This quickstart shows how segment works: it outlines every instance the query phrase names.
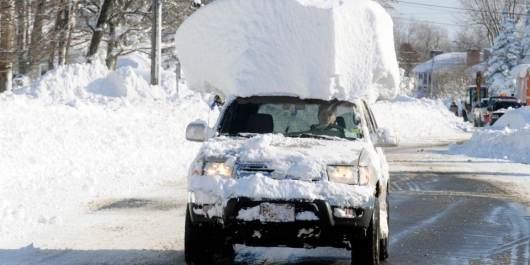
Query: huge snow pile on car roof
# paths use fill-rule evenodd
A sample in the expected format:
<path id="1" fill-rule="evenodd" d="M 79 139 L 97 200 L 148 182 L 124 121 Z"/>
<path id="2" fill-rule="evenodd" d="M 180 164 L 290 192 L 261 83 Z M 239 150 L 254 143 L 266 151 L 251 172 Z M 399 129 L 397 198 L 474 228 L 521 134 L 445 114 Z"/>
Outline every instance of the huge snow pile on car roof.
<path id="1" fill-rule="evenodd" d="M 284 0 L 280 1 L 260 0 L 218 0 L 202 8 L 185 20 L 178 30 L 176 36 L 176 48 L 189 88 L 198 91 L 212 91 L 225 96 L 231 95 L 248 96 L 259 94 L 294 94 L 304 98 L 311 98 L 352 100 L 363 96 L 371 100 L 394 98 L 398 92 L 399 74 L 393 42 L 392 21 L 387 12 L 378 4 L 369 0 Z"/>

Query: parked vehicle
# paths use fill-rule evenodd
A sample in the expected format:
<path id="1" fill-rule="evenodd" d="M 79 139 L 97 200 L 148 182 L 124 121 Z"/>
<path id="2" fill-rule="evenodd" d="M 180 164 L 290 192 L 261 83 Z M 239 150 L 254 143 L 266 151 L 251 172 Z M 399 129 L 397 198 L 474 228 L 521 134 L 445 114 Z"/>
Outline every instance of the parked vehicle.
<path id="1" fill-rule="evenodd" d="M 490 97 L 487 103 L 487 108 L 493 107 L 495 103 L 499 100 L 513 100 L 517 101 L 518 99 L 516 97 L 512 96 L 501 95 L 499 96 L 494 96 Z"/>
<path id="2" fill-rule="evenodd" d="M 29 77 L 23 74 L 18 73 L 13 75 L 13 84 L 16 86 L 24 86 L 29 84 Z"/>
<path id="3" fill-rule="evenodd" d="M 484 120 L 487 124 L 491 124 L 490 121 L 491 121 L 492 109 L 496 102 L 500 100 L 516 100 L 516 98 L 512 96 L 506 96 L 506 94 L 502 93 L 501 95 L 497 96 L 491 96 L 487 101 L 485 105 L 486 109 L 486 112 L 482 115 L 484 116 Z"/>
<path id="4" fill-rule="evenodd" d="M 491 120 L 490 118 L 489 124 L 490 126 L 494 124 L 508 109 L 512 108 L 516 109 L 521 107 L 522 103 L 517 100 L 513 99 L 499 99 L 490 107 L 488 107 L 488 111 L 490 111 L 491 115 Z"/>
<path id="5" fill-rule="evenodd" d="M 377 264 L 388 257 L 388 238 L 389 205 L 388 201 L 389 173 L 382 147 L 397 146 L 397 136 L 392 130 L 379 128 L 368 104 L 361 100 L 350 102 L 334 100 L 329 101 L 276 95 L 270 96 L 235 97 L 226 101 L 218 120 L 213 128 L 209 128 L 203 120 L 190 123 L 186 130 L 186 138 L 191 141 L 205 142 L 189 170 L 188 199 L 185 229 L 185 258 L 187 263 L 213 264 L 216 254 L 229 257 L 234 253 L 233 244 L 244 244 L 248 246 L 311 248 L 326 246 L 350 249 L 353 260 L 362 264 Z M 322 108 L 336 119 L 325 119 L 330 123 L 323 126 L 317 126 Z"/>

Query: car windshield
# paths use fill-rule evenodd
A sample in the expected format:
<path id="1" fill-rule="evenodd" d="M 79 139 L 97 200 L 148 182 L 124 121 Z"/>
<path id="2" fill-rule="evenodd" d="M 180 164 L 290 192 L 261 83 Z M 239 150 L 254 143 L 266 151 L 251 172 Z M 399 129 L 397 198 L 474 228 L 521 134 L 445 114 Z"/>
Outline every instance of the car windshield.
<path id="1" fill-rule="evenodd" d="M 277 96 L 257 97 L 237 98 L 226 109 L 219 125 L 218 131 L 220 135 L 232 136 L 249 137 L 259 134 L 272 133 L 279 133 L 289 137 L 328 139 L 336 139 L 337 137 L 350 140 L 354 140 L 362 137 L 360 124 L 361 120 L 354 103 L 341 101 L 327 101 L 311 99 L 301 99 L 294 97 L 281 97 Z"/>
<path id="2" fill-rule="evenodd" d="M 502 100 L 496 102 L 493 108 L 493 110 L 505 109 L 512 108 L 517 108 L 521 107 L 521 103 L 510 101 L 502 101 Z"/>
<path id="3" fill-rule="evenodd" d="M 517 99 L 514 97 L 504 97 L 498 96 L 496 97 L 490 97 L 488 102 L 488 106 L 494 106 L 495 103 L 500 100 L 505 99 Z"/>

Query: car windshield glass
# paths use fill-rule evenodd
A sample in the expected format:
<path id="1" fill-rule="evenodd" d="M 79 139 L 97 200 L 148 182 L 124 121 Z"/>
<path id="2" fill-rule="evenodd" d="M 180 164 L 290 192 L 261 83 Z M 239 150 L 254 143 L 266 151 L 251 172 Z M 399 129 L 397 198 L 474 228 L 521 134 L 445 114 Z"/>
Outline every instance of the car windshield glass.
<path id="1" fill-rule="evenodd" d="M 490 97 L 488 102 L 488 106 L 494 106 L 495 103 L 500 100 L 505 99 L 517 99 L 514 97 L 502 97 L 498 96 L 496 97 Z"/>
<path id="2" fill-rule="evenodd" d="M 236 98 L 226 109 L 219 125 L 218 131 L 221 135 L 236 136 L 251 134 L 279 133 L 289 137 L 315 138 L 322 139 L 343 139 L 354 140 L 362 137 L 360 127 L 360 118 L 356 105 L 350 102 L 338 101 L 328 101 L 309 99 L 301 99 L 293 97 L 267 96 L 257 97 Z"/>
<path id="3" fill-rule="evenodd" d="M 504 109 L 513 108 L 517 108 L 521 107 L 521 104 L 517 102 L 497 101 L 494 106 L 494 110 Z"/>

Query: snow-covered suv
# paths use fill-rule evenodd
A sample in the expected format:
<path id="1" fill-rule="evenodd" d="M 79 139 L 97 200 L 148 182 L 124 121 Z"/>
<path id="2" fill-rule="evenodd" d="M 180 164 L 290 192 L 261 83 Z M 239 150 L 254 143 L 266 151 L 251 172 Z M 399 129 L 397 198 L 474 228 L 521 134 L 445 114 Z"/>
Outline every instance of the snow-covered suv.
<path id="1" fill-rule="evenodd" d="M 328 246 L 351 249 L 352 260 L 373 264 L 377 264 L 388 257 L 388 194 L 389 178 L 388 167 L 382 147 L 397 146 L 397 136 L 393 130 L 378 128 L 369 106 L 361 99 L 350 102 L 334 100 L 301 99 L 293 96 L 263 96 L 241 97 L 230 96 L 227 100 L 214 127 L 210 129 L 204 121 L 196 121 L 189 124 L 186 130 L 186 139 L 193 141 L 205 142 L 190 167 L 188 179 L 188 200 L 185 229 L 185 259 L 188 264 L 214 264 L 217 257 L 234 255 L 233 244 L 244 244 L 250 246 L 309 248 Z M 319 123 L 317 114 L 324 108 L 335 116 L 327 126 L 311 126 Z"/>

